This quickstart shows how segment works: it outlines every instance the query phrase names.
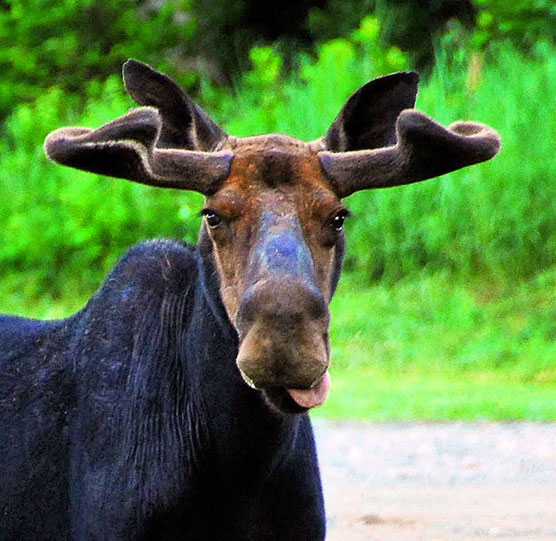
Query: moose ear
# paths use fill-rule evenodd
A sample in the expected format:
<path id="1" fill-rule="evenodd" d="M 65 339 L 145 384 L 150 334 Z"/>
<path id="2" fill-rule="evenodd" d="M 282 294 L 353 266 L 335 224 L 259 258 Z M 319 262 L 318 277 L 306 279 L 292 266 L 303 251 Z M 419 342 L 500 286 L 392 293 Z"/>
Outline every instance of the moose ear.
<path id="1" fill-rule="evenodd" d="M 417 94 L 419 77 L 416 72 L 399 72 L 370 81 L 354 93 L 348 100 L 322 140 L 325 149 L 334 152 L 341 152 L 380 148 L 396 144 L 396 120 L 403 109 L 413 109 Z"/>
<path id="2" fill-rule="evenodd" d="M 226 133 L 202 111 L 172 79 L 141 62 L 131 59 L 123 65 L 123 77 L 126 90 L 139 105 L 152 106 L 158 110 L 162 119 L 162 129 L 156 145 L 160 148 L 177 148 L 189 150 L 212 151 L 216 150 L 221 142 L 228 138 Z"/>

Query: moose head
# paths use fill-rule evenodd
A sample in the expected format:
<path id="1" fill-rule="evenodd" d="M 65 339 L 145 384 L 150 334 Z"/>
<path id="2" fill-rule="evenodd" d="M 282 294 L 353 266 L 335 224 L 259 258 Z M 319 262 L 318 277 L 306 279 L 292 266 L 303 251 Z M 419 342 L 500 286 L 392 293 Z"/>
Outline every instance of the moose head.
<path id="1" fill-rule="evenodd" d="M 325 135 L 309 144 L 287 136 L 274 134 L 242 138 L 231 137 L 215 124 L 170 78 L 133 59 L 124 64 L 123 76 L 126 89 L 141 107 L 97 129 L 71 127 L 59 129 L 48 136 L 45 145 L 47 155 L 56 162 L 76 168 L 159 187 L 192 190 L 205 195 L 199 250 L 208 281 L 213 284 L 213 300 L 237 332 L 239 347 L 236 364 L 246 384 L 262 391 L 268 402 L 282 412 L 298 413 L 323 403 L 330 387 L 329 304 L 339 279 L 345 246 L 343 224 L 349 212 L 342 199 L 359 190 L 396 186 L 421 181 L 494 157 L 501 146 L 497 132 L 482 124 L 458 121 L 446 128 L 414 109 L 419 75 L 413 72 L 395 73 L 369 82 L 350 97 Z"/>

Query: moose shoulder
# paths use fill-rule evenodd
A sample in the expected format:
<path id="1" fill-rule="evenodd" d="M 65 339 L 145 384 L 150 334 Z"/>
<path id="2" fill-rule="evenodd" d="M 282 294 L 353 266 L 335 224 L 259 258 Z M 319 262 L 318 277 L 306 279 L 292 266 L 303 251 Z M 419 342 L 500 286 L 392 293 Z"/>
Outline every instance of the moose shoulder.
<path id="1" fill-rule="evenodd" d="M 423 180 L 494 157 L 501 144 L 495 131 L 483 125 L 462 121 L 445 128 L 413 109 L 419 80 L 415 73 L 398 73 L 369 82 L 349 99 L 326 134 L 310 144 L 279 134 L 239 139 L 226 134 L 168 77 L 133 59 L 124 65 L 124 86 L 141 107 L 97 129 L 63 128 L 50 134 L 44 145 L 49 158 L 64 165 L 160 187 L 194 190 L 206 195 L 198 248 L 165 240 L 142 243 L 129 251 L 118 263 L 102 287 L 80 312 L 64 321 L 41 322 L 6 316 L 0 317 L 0 538 L 5 539 L 62 539 L 319 540 L 325 537 L 324 505 L 312 431 L 307 411 L 325 402 L 330 388 L 329 304 L 340 276 L 344 249 L 343 222 L 350 213 L 341 199 L 359 190 L 399 185 Z"/>

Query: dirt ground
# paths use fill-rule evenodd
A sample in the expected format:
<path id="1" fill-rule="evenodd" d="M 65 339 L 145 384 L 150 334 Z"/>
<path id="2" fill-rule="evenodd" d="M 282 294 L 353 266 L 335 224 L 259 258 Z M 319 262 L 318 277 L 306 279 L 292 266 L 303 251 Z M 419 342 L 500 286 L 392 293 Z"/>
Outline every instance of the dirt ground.
<path id="1" fill-rule="evenodd" d="M 317 419 L 314 423 L 325 494 L 328 519 L 328 541 L 415 540 L 533 539 L 537 541 L 556 539 L 556 423 L 398 423 L 388 424 L 327 422 Z"/>

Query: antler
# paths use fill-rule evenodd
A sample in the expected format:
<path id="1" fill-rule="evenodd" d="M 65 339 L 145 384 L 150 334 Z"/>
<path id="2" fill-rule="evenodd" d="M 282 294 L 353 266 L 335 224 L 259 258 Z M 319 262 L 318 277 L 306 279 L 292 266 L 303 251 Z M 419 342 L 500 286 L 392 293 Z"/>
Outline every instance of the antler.
<path id="1" fill-rule="evenodd" d="M 156 105 L 160 108 L 141 107 L 95 130 L 78 127 L 61 128 L 48 135 L 45 142 L 45 152 L 49 158 L 60 164 L 104 175 L 122 178 L 153 186 L 192 190 L 208 195 L 215 193 L 229 173 L 232 157 L 230 152 L 207 152 L 228 136 L 199 109 L 172 80 L 138 61 L 128 61 L 124 67 L 124 78 L 126 86 L 132 95 L 140 104 Z M 158 99 L 152 96 L 158 92 Z"/>
<path id="2" fill-rule="evenodd" d="M 491 159 L 497 154 L 501 146 L 501 140 L 495 130 L 483 124 L 468 122 L 456 122 L 445 128 L 422 113 L 412 109 L 406 109 L 399 114 L 396 123 L 397 143 L 393 146 L 372 149 L 343 152 L 335 152 L 321 151 L 319 155 L 323 169 L 331 181 L 339 197 L 345 197 L 359 190 L 403 185 L 435 177 L 463 167 Z"/>
<path id="3" fill-rule="evenodd" d="M 48 135 L 45 142 L 45 152 L 49 158 L 60 164 L 100 174 L 122 178 L 153 186 L 193 190 L 207 195 L 215 192 L 229 173 L 232 156 L 229 152 L 206 152 L 175 149 L 157 149 L 156 143 L 161 130 L 161 121 L 157 111 L 149 107 L 141 107 L 95 130 L 76 127 L 61 128 Z"/>
<path id="4" fill-rule="evenodd" d="M 124 178 L 149 185 L 193 190 L 208 195 L 215 193 L 229 174 L 232 158 L 231 152 L 216 151 L 224 145 L 228 137 L 170 78 L 137 61 L 131 60 L 124 65 L 124 81 L 127 90 L 140 105 L 145 105 L 95 130 L 84 128 L 63 128 L 50 134 L 45 141 L 46 154 L 53 160 L 62 164 L 102 174 Z M 327 133 L 318 143 L 320 162 L 340 198 L 359 190 L 400 185 L 424 180 L 492 158 L 500 149 L 500 138 L 494 130 L 481 124 L 460 121 L 444 128 L 425 115 L 412 109 L 417 92 L 418 76 L 415 72 L 402 72 L 372 80 L 351 96 Z"/>

